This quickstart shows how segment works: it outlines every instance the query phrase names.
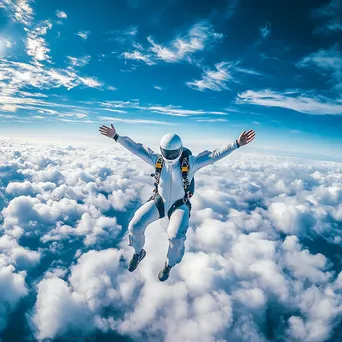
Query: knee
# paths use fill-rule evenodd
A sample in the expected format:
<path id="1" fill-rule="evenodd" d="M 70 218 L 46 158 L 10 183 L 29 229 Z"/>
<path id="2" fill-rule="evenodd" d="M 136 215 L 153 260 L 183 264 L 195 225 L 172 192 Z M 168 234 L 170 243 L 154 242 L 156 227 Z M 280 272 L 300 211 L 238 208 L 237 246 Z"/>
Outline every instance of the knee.
<path id="1" fill-rule="evenodd" d="M 175 248 L 179 247 L 183 245 L 186 239 L 186 238 L 185 234 L 178 234 L 180 235 L 169 236 L 169 239 L 170 245 L 174 247 Z"/>
<path id="2" fill-rule="evenodd" d="M 128 230 L 133 234 L 138 234 L 138 235 L 143 233 L 144 232 L 144 228 L 139 219 L 138 221 L 134 216 L 130 223 L 129 222 Z"/>

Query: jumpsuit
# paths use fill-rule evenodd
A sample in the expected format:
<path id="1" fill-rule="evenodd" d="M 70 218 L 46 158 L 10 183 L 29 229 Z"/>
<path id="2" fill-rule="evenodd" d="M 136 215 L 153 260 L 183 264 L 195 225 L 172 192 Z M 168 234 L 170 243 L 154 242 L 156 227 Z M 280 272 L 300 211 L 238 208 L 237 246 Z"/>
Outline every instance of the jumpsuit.
<path id="1" fill-rule="evenodd" d="M 169 246 L 167 256 L 167 262 L 169 266 L 173 266 L 181 262 L 185 251 L 185 246 L 186 234 L 189 224 L 189 209 L 184 203 L 174 211 L 169 220 L 167 231 Z M 184 190 L 179 161 L 171 166 L 165 162 L 162 169 L 158 188 L 158 192 L 164 203 L 165 214 L 171 207 L 177 200 L 184 198 Z M 140 252 L 144 246 L 145 240 L 145 231 L 148 225 L 159 219 L 159 212 L 154 201 L 152 200 L 143 204 L 135 213 L 128 226 L 129 234 L 129 245 L 134 247 L 136 253 Z M 195 156 L 189 155 L 189 168 L 188 179 L 190 183 L 198 170 L 215 162 L 225 157 L 238 148 L 236 140 L 235 142 L 214 150 L 213 152 L 206 150 Z M 135 155 L 139 157 L 154 168 L 159 154 L 154 153 L 151 149 L 139 143 L 137 143 L 128 137 L 119 136 L 117 142 Z"/>

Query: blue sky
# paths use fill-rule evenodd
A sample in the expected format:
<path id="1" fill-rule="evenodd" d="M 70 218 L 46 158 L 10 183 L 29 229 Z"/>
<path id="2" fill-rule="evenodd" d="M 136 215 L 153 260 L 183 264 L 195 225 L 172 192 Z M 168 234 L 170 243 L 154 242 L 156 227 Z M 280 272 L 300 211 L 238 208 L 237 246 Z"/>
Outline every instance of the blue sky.
<path id="1" fill-rule="evenodd" d="M 2 0 L 0 4 L 0 134 L 5 137 L 56 138 L 67 142 L 75 139 L 98 142 L 102 141 L 97 129 L 100 124 L 114 123 L 119 133 L 152 145 L 158 142 L 161 135 L 168 132 L 178 132 L 192 148 L 198 143 L 211 147 L 234 140 L 242 130 L 252 128 L 257 131 L 257 137 L 250 151 L 290 152 L 294 155 L 309 154 L 316 157 L 341 159 L 342 128 L 342 46 L 341 1 L 210 1 L 150 1 L 144 0 L 110 1 L 48 1 Z"/>

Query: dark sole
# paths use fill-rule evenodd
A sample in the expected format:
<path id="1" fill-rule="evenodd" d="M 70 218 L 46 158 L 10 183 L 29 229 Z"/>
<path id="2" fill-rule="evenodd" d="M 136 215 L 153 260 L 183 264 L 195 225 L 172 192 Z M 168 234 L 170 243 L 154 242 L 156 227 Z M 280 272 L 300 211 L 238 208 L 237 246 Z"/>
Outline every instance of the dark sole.
<path id="1" fill-rule="evenodd" d="M 146 255 L 146 251 L 145 250 L 144 255 L 136 265 L 133 269 L 129 267 L 129 269 L 128 267 L 129 272 L 134 272 L 137 268 L 142 260 L 144 259 Z"/>

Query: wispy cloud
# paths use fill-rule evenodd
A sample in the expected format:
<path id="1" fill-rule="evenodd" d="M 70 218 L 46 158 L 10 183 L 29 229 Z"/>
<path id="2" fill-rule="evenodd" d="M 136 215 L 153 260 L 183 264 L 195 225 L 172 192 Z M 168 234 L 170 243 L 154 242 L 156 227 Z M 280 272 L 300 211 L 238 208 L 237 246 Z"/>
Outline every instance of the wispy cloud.
<path id="1" fill-rule="evenodd" d="M 65 122 L 79 123 L 86 124 L 94 124 L 95 122 L 91 120 L 78 120 L 70 119 L 58 118 L 58 120 Z"/>
<path id="2" fill-rule="evenodd" d="M 12 112 L 16 112 L 17 108 L 17 106 L 9 104 L 5 104 L 0 107 L 1 111 Z"/>
<path id="3" fill-rule="evenodd" d="M 52 23 L 49 21 L 44 21 L 38 25 L 34 30 L 27 30 L 26 51 L 29 56 L 32 56 L 35 62 L 40 62 L 45 61 L 50 62 L 51 58 L 49 55 L 50 50 L 47 46 L 47 44 L 43 36 L 46 35 L 47 31 L 52 28 Z"/>
<path id="4" fill-rule="evenodd" d="M 82 67 L 86 65 L 90 62 L 91 58 L 92 57 L 88 55 L 86 56 L 80 57 L 78 58 L 70 56 L 67 56 L 68 60 L 69 59 L 71 66 L 76 67 Z"/>
<path id="5" fill-rule="evenodd" d="M 290 109 L 299 112 L 308 114 L 325 115 L 327 114 L 342 115 L 342 99 L 338 100 L 312 94 L 301 93 L 297 91 L 279 92 L 266 89 L 258 91 L 249 90 L 238 95 L 237 102 L 240 103 L 250 104 L 268 107 L 276 107 Z"/>
<path id="6" fill-rule="evenodd" d="M 128 59 L 134 59 L 142 61 L 149 65 L 153 64 L 157 61 L 162 61 L 168 63 L 177 63 L 185 60 L 191 63 L 193 60 L 192 55 L 209 47 L 213 43 L 223 38 L 222 34 L 215 32 L 211 24 L 205 21 L 203 21 L 191 27 L 187 34 L 176 38 L 167 44 L 160 44 L 155 41 L 153 37 L 149 36 L 147 39 L 151 46 L 145 50 L 141 45 L 134 44 L 136 49 L 132 52 L 124 52 L 123 56 Z"/>
<path id="7" fill-rule="evenodd" d="M 126 119 L 110 117 L 100 116 L 99 119 L 102 120 L 107 120 L 111 122 L 117 122 L 133 124 L 144 124 L 163 125 L 176 125 L 173 123 L 162 121 L 151 120 L 139 119 Z"/>
<path id="8" fill-rule="evenodd" d="M 228 89 L 228 82 L 233 80 L 230 69 L 233 67 L 233 63 L 223 62 L 215 64 L 215 69 L 207 69 L 203 71 L 202 79 L 189 82 L 186 83 L 189 87 L 195 90 L 203 91 L 207 89 L 214 91 L 220 91 Z"/>
<path id="9" fill-rule="evenodd" d="M 319 33 L 326 34 L 337 33 L 342 31 L 342 25 L 341 16 L 342 4 L 341 0 L 331 0 L 327 5 L 317 8 L 312 11 L 312 15 L 315 19 L 323 21 L 315 30 L 314 33 Z"/>
<path id="10" fill-rule="evenodd" d="M 155 85 L 154 87 L 155 89 L 160 91 L 164 91 L 164 88 L 160 86 Z"/>
<path id="11" fill-rule="evenodd" d="M 213 123 L 218 122 L 226 122 L 229 120 L 225 119 L 196 119 L 197 122 L 209 122 Z"/>
<path id="12" fill-rule="evenodd" d="M 260 34 L 262 37 L 263 38 L 267 38 L 271 33 L 271 27 L 270 23 L 266 23 L 265 26 L 261 27 L 260 28 Z"/>
<path id="13" fill-rule="evenodd" d="M 238 66 L 240 62 L 238 61 L 236 62 L 224 62 L 218 63 L 214 65 L 214 69 L 205 68 L 203 71 L 202 78 L 198 80 L 191 81 L 186 83 L 189 87 L 195 90 L 202 91 L 207 90 L 218 91 L 229 90 L 228 82 L 238 82 L 236 75 L 238 73 L 243 73 L 249 75 L 259 76 L 263 76 L 263 74 L 253 69 L 244 68 Z"/>
<path id="14" fill-rule="evenodd" d="M 90 33 L 90 31 L 80 31 L 76 34 L 82 38 L 82 39 L 87 40 Z"/>
<path id="15" fill-rule="evenodd" d="M 177 38 L 167 45 L 163 45 L 155 43 L 152 37 L 148 37 L 148 40 L 152 46 L 151 49 L 155 54 L 156 58 L 170 63 L 178 62 L 185 59 L 191 62 L 191 54 L 204 50 L 208 45 L 214 41 L 218 40 L 223 38 L 223 35 L 215 32 L 210 24 L 206 22 L 202 22 L 195 25 L 191 28 L 186 36 Z"/>
<path id="16" fill-rule="evenodd" d="M 13 43 L 12 39 L 8 38 L 10 39 L 3 38 L 1 39 L 0 37 L 0 50 L 2 47 L 11 48 L 12 48 L 13 44 Z"/>
<path id="17" fill-rule="evenodd" d="M 100 82 L 93 78 L 79 76 L 76 72 L 66 69 L 61 69 L 50 67 L 46 67 L 42 65 L 33 65 L 25 63 L 15 62 L 3 60 L 0 60 L 0 94 L 9 94 L 14 93 L 23 88 L 30 86 L 41 90 L 45 90 L 53 88 L 65 87 L 67 89 L 71 89 L 78 86 L 83 85 L 91 87 L 99 87 Z"/>
<path id="18" fill-rule="evenodd" d="M 112 112 L 117 113 L 123 114 L 127 113 L 126 111 L 118 109 L 107 108 L 103 108 L 103 110 Z"/>
<path id="19" fill-rule="evenodd" d="M 229 115 L 223 112 L 212 111 L 196 110 L 183 109 L 182 107 L 178 107 L 169 105 L 170 106 L 155 106 L 139 107 L 140 109 L 149 111 L 160 114 L 174 116 L 187 117 L 185 116 L 200 115 L 206 114 L 219 115 Z"/>
<path id="20" fill-rule="evenodd" d="M 33 18 L 33 11 L 30 5 L 33 1 L 31 0 L 3 0 L 3 7 L 9 10 L 12 19 L 21 23 L 26 26 L 30 26 L 31 23 Z"/>
<path id="21" fill-rule="evenodd" d="M 93 106 L 98 106 L 105 110 L 112 111 L 120 113 L 125 113 L 125 112 L 133 109 L 138 110 L 164 115 L 173 116 L 185 117 L 197 115 L 197 116 L 206 115 L 229 115 L 223 111 L 207 111 L 200 109 L 196 110 L 192 109 L 186 109 L 180 106 L 166 105 L 168 106 L 156 105 L 143 105 L 137 100 L 132 101 L 114 101 L 98 102 L 85 102 L 85 104 Z"/>
<path id="22" fill-rule="evenodd" d="M 152 56 L 148 54 L 144 54 L 141 52 L 136 50 L 132 52 L 125 52 L 121 55 L 126 59 L 133 60 L 144 62 L 148 65 L 152 65 L 156 63 L 152 60 Z"/>
<path id="23" fill-rule="evenodd" d="M 252 69 L 239 67 L 235 67 L 234 70 L 234 71 L 243 73 L 256 76 L 263 76 L 264 74 L 256 70 Z"/>
<path id="24" fill-rule="evenodd" d="M 79 80 L 85 85 L 91 88 L 98 88 L 102 86 L 102 83 L 97 80 L 97 78 L 93 77 L 79 77 Z"/>
<path id="25" fill-rule="evenodd" d="M 342 89 L 342 52 L 335 46 L 334 46 L 327 50 L 322 49 L 307 56 L 297 63 L 297 67 L 312 67 L 313 70 L 321 72 L 325 72 L 330 79 L 336 89 Z"/>
<path id="26" fill-rule="evenodd" d="M 56 16 L 61 19 L 65 19 L 67 18 L 67 14 L 63 11 L 57 10 L 56 12 Z"/>

